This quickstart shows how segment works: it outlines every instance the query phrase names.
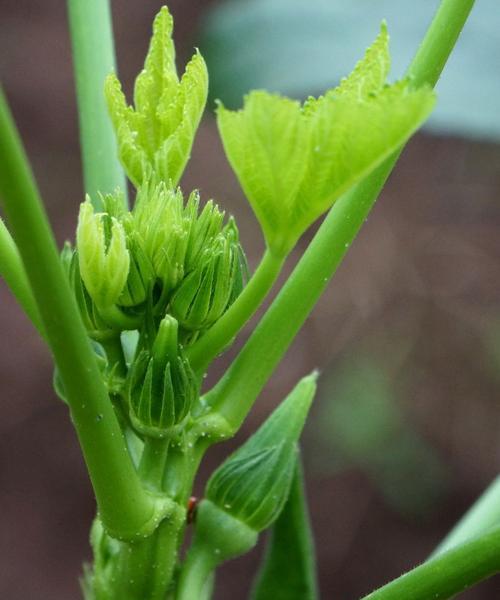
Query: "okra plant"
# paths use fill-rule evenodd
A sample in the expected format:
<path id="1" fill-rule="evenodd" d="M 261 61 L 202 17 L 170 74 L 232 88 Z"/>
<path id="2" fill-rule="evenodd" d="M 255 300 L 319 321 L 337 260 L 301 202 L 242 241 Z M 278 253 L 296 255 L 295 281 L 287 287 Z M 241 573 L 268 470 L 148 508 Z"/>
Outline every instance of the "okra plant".
<path id="1" fill-rule="evenodd" d="M 251 550 L 264 530 L 271 530 L 263 563 L 250 596 L 255 600 L 277 599 L 306 600 L 318 597 L 298 442 L 316 390 L 317 372 L 304 376 L 263 425 L 210 476 L 201 500 L 191 499 L 193 483 L 204 455 L 211 446 L 234 436 L 331 277 L 365 219 L 406 141 L 428 117 L 435 103 L 433 88 L 472 7 L 474 0 L 443 0 L 404 80 L 387 84 L 390 62 L 386 24 L 349 76 L 321 96 L 302 103 L 261 90 L 250 92 L 237 112 L 216 106 L 217 122 L 224 150 L 261 227 L 267 247 L 259 266 L 250 274 L 235 222 L 216 202 L 179 186 L 207 100 L 208 74 L 202 55 L 197 51 L 179 78 L 172 35 L 173 22 L 167 6 L 158 13 L 143 69 L 136 78 L 132 105 L 125 97 L 114 69 L 109 6 L 104 0 L 68 0 L 80 115 L 86 196 L 81 204 L 75 240 L 58 251 L 4 97 L 0 97 L 0 194 L 8 224 L 0 223 L 0 273 L 51 350 L 55 361 L 54 388 L 67 405 L 79 439 L 97 501 L 97 514 L 90 533 L 94 564 L 83 567 L 82 590 L 86 600 L 203 600 L 213 596 L 214 575 L 219 565 Z M 498 484 L 474 508 L 429 561 L 366 597 L 374 600 L 448 598 L 500 569 L 500 529 L 496 528 Z M 222 378 L 210 389 L 204 389 L 204 378 L 212 362 L 230 346 L 273 287 L 291 250 L 310 225 L 327 212 L 325 219 L 292 273 Z M 130 206 L 124 172 L 135 192 Z"/>

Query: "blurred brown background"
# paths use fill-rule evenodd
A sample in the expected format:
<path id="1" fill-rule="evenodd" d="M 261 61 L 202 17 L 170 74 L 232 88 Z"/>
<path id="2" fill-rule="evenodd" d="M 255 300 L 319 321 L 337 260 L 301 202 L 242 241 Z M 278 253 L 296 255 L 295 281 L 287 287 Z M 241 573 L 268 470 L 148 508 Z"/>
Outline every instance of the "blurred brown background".
<path id="1" fill-rule="evenodd" d="M 321 591 L 324 598 L 354 600 L 424 559 L 458 518 L 498 472 L 500 411 L 498 405 L 500 345 L 500 146 L 491 143 L 419 134 L 409 145 L 387 187 L 331 285 L 262 396 L 239 440 L 287 393 L 299 377 L 316 367 L 323 372 L 320 393 L 304 437 L 304 457 L 308 472 L 308 490 L 316 541 Z M 0 597 L 12 600 L 67 600 L 79 597 L 78 582 L 82 559 L 89 558 L 88 531 L 95 505 L 66 409 L 51 390 L 52 360 L 2 282 L 0 286 L 0 373 L 1 399 L 0 440 Z M 62 0 L 0 0 L 0 72 L 60 243 L 71 237 L 83 192 L 79 159 L 77 122 L 65 8 Z M 264 247 L 257 225 L 225 160 L 210 109 L 200 129 L 183 187 L 199 187 L 204 198 L 213 197 L 236 217 L 252 268 Z M 145 55 L 152 19 L 162 2 L 113 1 L 119 71 L 128 91 Z M 214 2 L 172 0 L 169 4 L 175 19 L 175 34 L 181 65 L 196 43 L 197 24 Z M 222 568 L 215 598 L 225 600 L 247 594 L 261 549 Z M 498 577 L 461 596 L 469 600 L 500 598 Z M 201 482 L 228 450 L 220 446 L 207 457 Z M 224 360 L 215 367 L 213 378 L 223 370 Z M 301 254 L 298 247 L 290 263 Z"/>

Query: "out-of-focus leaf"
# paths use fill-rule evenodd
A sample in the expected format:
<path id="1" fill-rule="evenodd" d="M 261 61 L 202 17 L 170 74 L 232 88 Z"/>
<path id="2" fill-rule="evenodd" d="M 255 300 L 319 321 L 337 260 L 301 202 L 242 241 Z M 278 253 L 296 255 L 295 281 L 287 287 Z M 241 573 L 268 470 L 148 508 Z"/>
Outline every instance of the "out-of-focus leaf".
<path id="1" fill-rule="evenodd" d="M 432 448 L 404 418 L 395 400 L 395 389 L 382 363 L 369 355 L 360 357 L 352 356 L 327 376 L 322 390 L 321 411 L 316 426 L 318 435 L 334 454 L 340 454 L 346 463 L 361 469 L 367 474 L 391 506 L 402 513 L 411 514 L 421 514 L 433 505 L 446 488 L 448 478 L 445 468 Z"/>

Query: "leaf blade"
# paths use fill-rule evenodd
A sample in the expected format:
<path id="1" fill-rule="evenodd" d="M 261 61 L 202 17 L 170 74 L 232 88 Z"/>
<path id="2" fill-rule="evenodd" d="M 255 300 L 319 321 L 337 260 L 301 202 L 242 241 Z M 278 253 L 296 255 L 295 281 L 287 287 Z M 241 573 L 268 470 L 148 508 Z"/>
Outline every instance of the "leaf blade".
<path id="1" fill-rule="evenodd" d="M 263 562 L 257 576 L 251 596 L 251 600 L 316 600 L 318 597 L 314 551 L 314 547 L 306 500 L 302 465 L 298 455 L 294 477 L 288 499 L 280 515 L 272 527 Z"/>

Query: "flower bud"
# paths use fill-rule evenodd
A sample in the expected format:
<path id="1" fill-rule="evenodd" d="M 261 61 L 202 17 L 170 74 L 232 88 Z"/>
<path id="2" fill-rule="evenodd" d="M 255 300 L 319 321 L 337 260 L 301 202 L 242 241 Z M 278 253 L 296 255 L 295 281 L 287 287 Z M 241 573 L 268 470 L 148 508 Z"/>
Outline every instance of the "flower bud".
<path id="1" fill-rule="evenodd" d="M 89 294 L 98 307 L 109 307 L 115 304 L 123 290 L 127 279 L 130 263 L 129 253 L 127 249 L 125 232 L 121 223 L 114 217 L 110 217 L 105 213 L 95 213 L 89 199 L 80 206 L 80 211 L 77 232 L 77 244 L 80 274 Z"/>
<path id="2" fill-rule="evenodd" d="M 126 307 L 137 307 L 145 302 L 148 294 L 154 283 L 155 276 L 153 267 L 143 248 L 142 242 L 136 232 L 132 230 L 127 237 L 127 242 L 130 258 L 130 265 L 128 277 L 124 288 L 117 302 L 118 305 Z"/>
<path id="3" fill-rule="evenodd" d="M 198 392 L 197 380 L 178 343 L 178 323 L 173 317 L 167 314 L 161 322 L 151 352 L 144 350 L 140 352 L 132 364 L 129 374 L 127 387 L 129 404 L 129 414 L 133 427 L 144 435 L 160 438 L 170 436 L 187 415 Z"/>
<path id="4" fill-rule="evenodd" d="M 61 259 L 77 304 L 81 316 L 85 327 L 90 337 L 96 340 L 102 339 L 113 333 L 108 324 L 104 322 L 99 313 L 96 306 L 86 289 L 81 277 L 79 264 L 78 253 L 72 249 L 68 241 L 65 245 L 61 254 Z"/>
<path id="5" fill-rule="evenodd" d="M 278 516 L 288 496 L 294 471 L 298 440 L 316 389 L 316 372 L 301 380 L 290 394 L 248 441 L 234 453 L 213 473 L 206 487 L 206 498 L 213 504 L 253 530 L 258 532 L 268 527 Z"/>
<path id="6" fill-rule="evenodd" d="M 230 222 L 206 250 L 200 259 L 198 267 L 187 276 L 175 292 L 170 303 L 170 312 L 176 317 L 183 328 L 192 331 L 198 331 L 206 329 L 219 319 L 238 295 L 243 287 L 244 256 L 238 240 L 238 235 L 234 222 Z"/>
<path id="7" fill-rule="evenodd" d="M 183 198 L 180 190 L 175 191 L 168 188 L 163 182 L 157 185 L 145 184 L 139 191 L 133 213 L 133 226 L 142 241 L 145 254 L 151 263 L 154 274 L 161 281 L 164 294 L 175 288 L 184 276 L 184 265 L 189 233 L 190 224 L 184 213 Z"/>
<path id="8" fill-rule="evenodd" d="M 189 273 L 198 265 L 204 250 L 212 244 L 214 239 L 221 233 L 223 224 L 224 214 L 211 199 L 205 205 L 200 215 L 198 216 L 200 199 L 198 192 L 192 192 L 187 203 L 185 212 L 191 225 L 189 236 L 189 240 L 186 255 L 186 272 Z"/>

